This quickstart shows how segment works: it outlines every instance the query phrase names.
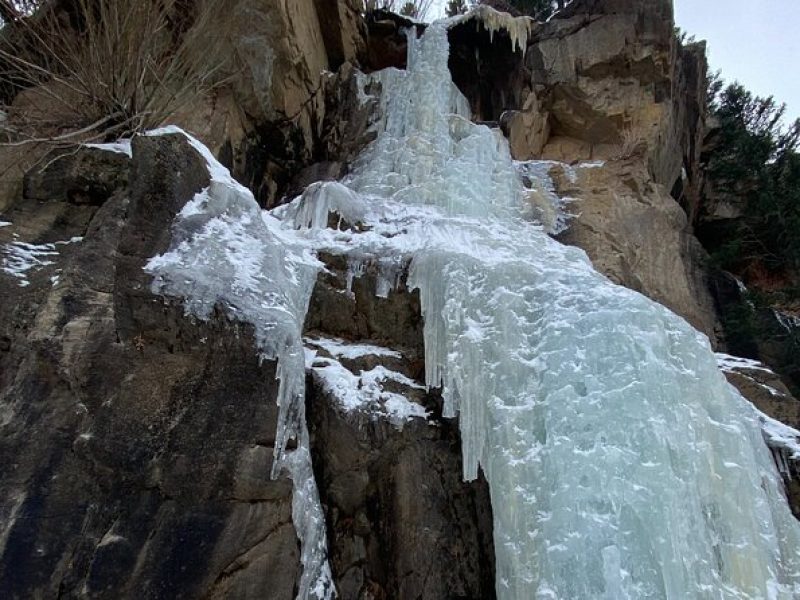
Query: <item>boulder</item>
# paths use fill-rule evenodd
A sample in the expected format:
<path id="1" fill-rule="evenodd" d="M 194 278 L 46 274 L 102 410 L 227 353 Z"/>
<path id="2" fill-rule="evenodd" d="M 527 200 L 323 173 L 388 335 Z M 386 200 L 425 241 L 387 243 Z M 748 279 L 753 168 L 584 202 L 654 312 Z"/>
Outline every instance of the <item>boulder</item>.
<path id="1" fill-rule="evenodd" d="M 59 200 L 75 204 L 101 205 L 117 191 L 126 187 L 130 160 L 128 154 L 87 146 L 78 146 L 73 149 L 57 149 L 52 151 L 35 166 L 26 173 L 23 182 L 23 197 L 29 200 Z"/>

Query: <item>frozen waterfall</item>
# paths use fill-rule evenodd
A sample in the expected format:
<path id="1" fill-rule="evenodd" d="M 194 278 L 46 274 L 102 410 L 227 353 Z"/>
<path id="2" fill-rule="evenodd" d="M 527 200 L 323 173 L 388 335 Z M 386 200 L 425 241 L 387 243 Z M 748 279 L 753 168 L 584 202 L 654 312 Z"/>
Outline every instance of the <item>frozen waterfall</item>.
<path id="1" fill-rule="evenodd" d="M 467 102 L 451 81 L 447 66 L 449 21 L 434 22 L 419 40 L 410 32 L 408 70 L 389 69 L 363 78 L 381 83 L 379 134 L 342 183 L 319 183 L 273 214 L 260 214 L 249 192 L 214 184 L 185 208 L 175 224 L 176 238 L 168 253 L 151 261 L 155 291 L 187 297 L 189 311 L 205 317 L 215 302 L 224 302 L 238 317 L 254 322 L 265 355 L 280 359 L 282 431 L 298 437 L 299 468 L 307 487 L 304 510 L 310 511 L 304 565 L 314 573 L 303 597 L 327 596 L 330 576 L 324 556 L 324 528 L 309 463 L 302 402 L 303 365 L 297 354 L 303 320 L 317 266 L 313 253 L 325 250 L 349 256 L 352 264 L 371 259 L 384 267 L 390 282 L 399 257 L 411 258 L 409 285 L 419 289 L 424 313 L 427 385 L 442 388 L 446 415 L 460 417 L 464 476 L 472 480 L 482 467 L 489 483 L 493 504 L 498 597 L 505 599 L 787 599 L 800 597 L 800 529 L 782 496 L 781 483 L 751 406 L 726 382 L 706 339 L 673 313 L 633 291 L 614 285 L 595 271 L 582 251 L 556 243 L 531 219 L 507 145 L 501 134 L 470 122 Z M 334 230 L 326 227 L 330 212 L 357 228 Z"/>

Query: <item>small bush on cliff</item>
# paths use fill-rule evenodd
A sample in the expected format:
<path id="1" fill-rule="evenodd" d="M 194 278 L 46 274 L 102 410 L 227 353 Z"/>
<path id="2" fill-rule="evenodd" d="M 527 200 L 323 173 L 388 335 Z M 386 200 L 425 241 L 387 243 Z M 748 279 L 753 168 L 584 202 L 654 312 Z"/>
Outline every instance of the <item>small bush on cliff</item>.
<path id="1" fill-rule="evenodd" d="M 19 143 L 117 137 L 159 125 L 192 98 L 220 84 L 222 78 L 216 77 L 223 58 L 214 58 L 213 40 L 193 40 L 193 31 L 211 28 L 194 27 L 212 19 L 211 3 L 198 3 L 181 0 L 68 0 L 44 4 L 30 16 L 18 19 L 13 23 L 19 40 L 11 47 L 0 45 L 0 60 L 4 66 L 3 78 L 13 79 L 16 89 L 31 90 L 23 107 L 1 107 L 17 127 L 13 132 Z"/>

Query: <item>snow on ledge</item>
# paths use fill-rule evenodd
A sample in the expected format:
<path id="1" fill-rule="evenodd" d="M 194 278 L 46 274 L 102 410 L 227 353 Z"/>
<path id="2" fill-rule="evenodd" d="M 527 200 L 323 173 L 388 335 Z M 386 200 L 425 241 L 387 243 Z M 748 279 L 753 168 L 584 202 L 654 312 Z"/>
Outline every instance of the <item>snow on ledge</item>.
<path id="1" fill-rule="evenodd" d="M 777 467 L 784 476 L 791 477 L 789 461 L 800 460 L 800 431 L 793 428 L 765 414 L 750 402 L 748 402 L 759 422 L 764 440 L 773 453 Z M 756 384 L 768 391 L 771 395 L 785 398 L 785 394 L 741 372 L 740 369 L 746 369 L 759 371 L 769 374 L 775 374 L 772 370 L 756 360 L 733 356 L 722 353 L 716 353 L 717 360 L 720 370 L 726 373 L 735 373 L 746 377 Z"/>
<path id="2" fill-rule="evenodd" d="M 758 361 L 751 359 L 743 358 L 721 353 L 716 353 L 717 362 L 720 369 L 724 372 L 731 373 L 738 372 L 737 369 L 748 369 L 762 371 L 774 375 L 773 371 Z"/>
<path id="3" fill-rule="evenodd" d="M 335 358 L 355 359 L 367 356 L 385 356 L 395 358 L 401 358 L 402 354 L 395 350 L 388 348 L 370 344 L 350 343 L 337 338 L 311 338 L 307 337 L 303 340 L 308 344 L 315 346 L 324 350 Z"/>
<path id="4" fill-rule="evenodd" d="M 345 412 L 362 412 L 376 418 L 385 418 L 400 431 L 405 423 L 415 418 L 421 418 L 427 420 L 430 415 L 424 407 L 411 401 L 402 394 L 385 390 L 382 384 L 388 380 L 413 389 L 425 390 L 425 386 L 419 384 L 402 374 L 380 365 L 356 375 L 335 359 L 317 356 L 316 351 L 306 347 L 306 365 L 322 388 L 334 398 Z M 372 353 L 363 351 L 370 348 L 392 352 L 391 350 L 365 345 L 355 345 L 349 350 L 332 343 L 331 348 L 342 357 L 364 356 Z"/>
<path id="5" fill-rule="evenodd" d="M 800 460 L 800 431 L 797 430 L 777 420 L 770 417 L 754 408 L 757 417 L 760 423 L 765 440 L 770 448 L 780 449 L 786 452 L 791 460 Z"/>

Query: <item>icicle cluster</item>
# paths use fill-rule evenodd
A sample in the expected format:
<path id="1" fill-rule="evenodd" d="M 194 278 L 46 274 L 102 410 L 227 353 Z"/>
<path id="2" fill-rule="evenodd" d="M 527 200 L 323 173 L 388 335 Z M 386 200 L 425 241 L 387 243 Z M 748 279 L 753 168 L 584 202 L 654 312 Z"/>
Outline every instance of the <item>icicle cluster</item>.
<path id="1" fill-rule="evenodd" d="M 512 39 L 512 50 L 520 50 L 524 55 L 527 48 L 527 43 L 534 20 L 526 16 L 514 17 L 505 12 L 500 12 L 487 5 L 478 5 L 467 13 L 449 20 L 450 24 L 475 20 L 478 26 L 482 26 L 488 30 L 492 41 L 495 33 L 499 31 L 506 31 Z"/>

